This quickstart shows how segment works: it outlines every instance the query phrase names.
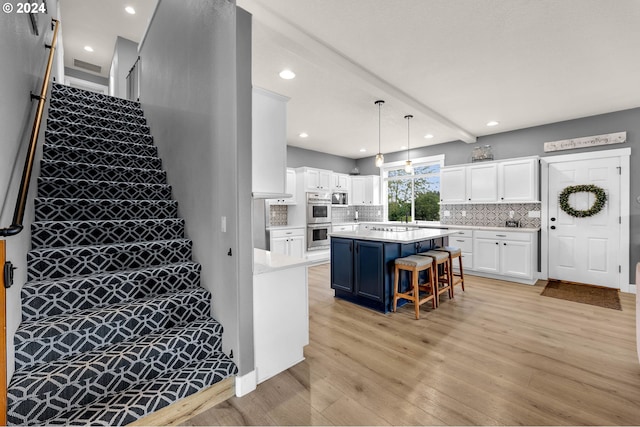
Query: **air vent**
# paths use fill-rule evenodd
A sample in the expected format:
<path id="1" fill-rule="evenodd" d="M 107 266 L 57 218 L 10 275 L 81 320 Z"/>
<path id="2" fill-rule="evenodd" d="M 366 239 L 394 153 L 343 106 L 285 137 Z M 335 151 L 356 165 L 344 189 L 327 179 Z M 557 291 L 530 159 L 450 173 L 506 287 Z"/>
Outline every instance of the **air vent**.
<path id="1" fill-rule="evenodd" d="M 97 73 L 101 73 L 101 66 L 100 66 L 83 61 L 76 59 L 74 59 L 74 66 L 80 68 L 81 68 Z"/>

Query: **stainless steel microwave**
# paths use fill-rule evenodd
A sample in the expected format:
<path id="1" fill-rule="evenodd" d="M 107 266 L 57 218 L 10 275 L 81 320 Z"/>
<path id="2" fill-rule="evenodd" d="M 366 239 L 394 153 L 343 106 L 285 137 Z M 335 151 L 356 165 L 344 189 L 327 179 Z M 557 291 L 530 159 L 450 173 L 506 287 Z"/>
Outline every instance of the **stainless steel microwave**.
<path id="1" fill-rule="evenodd" d="M 333 192 L 331 197 L 331 201 L 332 205 L 347 205 L 348 203 L 348 194 L 345 192 Z"/>

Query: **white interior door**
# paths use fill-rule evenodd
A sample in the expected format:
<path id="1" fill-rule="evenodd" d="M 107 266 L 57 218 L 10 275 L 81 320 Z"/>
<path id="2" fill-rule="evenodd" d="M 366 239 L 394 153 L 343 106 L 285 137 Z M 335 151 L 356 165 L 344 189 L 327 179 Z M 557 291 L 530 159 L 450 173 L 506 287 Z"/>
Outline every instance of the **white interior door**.
<path id="1" fill-rule="evenodd" d="M 549 164 L 549 202 L 548 206 L 549 264 L 549 278 L 616 288 L 619 288 L 619 245 L 621 229 L 620 220 L 620 158 L 610 158 L 562 162 Z M 591 217 L 583 218 L 573 218 L 560 209 L 558 199 L 561 192 L 568 186 L 594 184 L 604 189 L 608 197 L 607 203 L 601 212 Z M 579 210 L 590 209 L 596 196 L 591 193 L 575 193 L 570 196 L 569 202 L 572 207 Z"/>

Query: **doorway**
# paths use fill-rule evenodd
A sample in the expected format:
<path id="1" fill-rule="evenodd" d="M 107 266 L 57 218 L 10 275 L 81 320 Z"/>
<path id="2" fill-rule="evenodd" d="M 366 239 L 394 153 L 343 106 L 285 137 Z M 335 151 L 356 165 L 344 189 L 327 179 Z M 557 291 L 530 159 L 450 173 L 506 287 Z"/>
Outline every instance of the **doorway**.
<path id="1" fill-rule="evenodd" d="M 591 152 L 582 154 L 553 156 L 542 159 L 543 175 L 542 189 L 544 218 L 542 224 L 542 247 L 547 249 L 542 259 L 546 262 L 548 278 L 627 290 L 629 285 L 629 163 L 630 149 Z M 608 199 L 601 211 L 590 217 L 575 217 L 568 214 L 561 209 L 558 196 L 568 186 L 591 184 L 603 189 Z M 569 195 L 569 205 L 577 210 L 586 211 L 593 205 L 596 195 L 590 192 L 580 192 Z"/>

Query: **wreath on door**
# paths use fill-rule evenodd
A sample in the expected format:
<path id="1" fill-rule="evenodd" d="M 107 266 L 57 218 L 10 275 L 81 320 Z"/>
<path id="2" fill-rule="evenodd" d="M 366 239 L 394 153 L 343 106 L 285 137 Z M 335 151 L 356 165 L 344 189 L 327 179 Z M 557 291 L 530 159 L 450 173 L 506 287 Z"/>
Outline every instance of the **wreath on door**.
<path id="1" fill-rule="evenodd" d="M 595 185 L 578 185 L 574 186 L 568 186 L 559 194 L 559 201 L 560 207 L 564 212 L 573 217 L 582 218 L 594 216 L 604 208 L 607 200 L 607 196 L 604 189 Z M 572 207 L 569 203 L 569 195 L 580 192 L 589 192 L 594 194 L 596 198 L 592 206 L 586 210 L 578 210 Z"/>

